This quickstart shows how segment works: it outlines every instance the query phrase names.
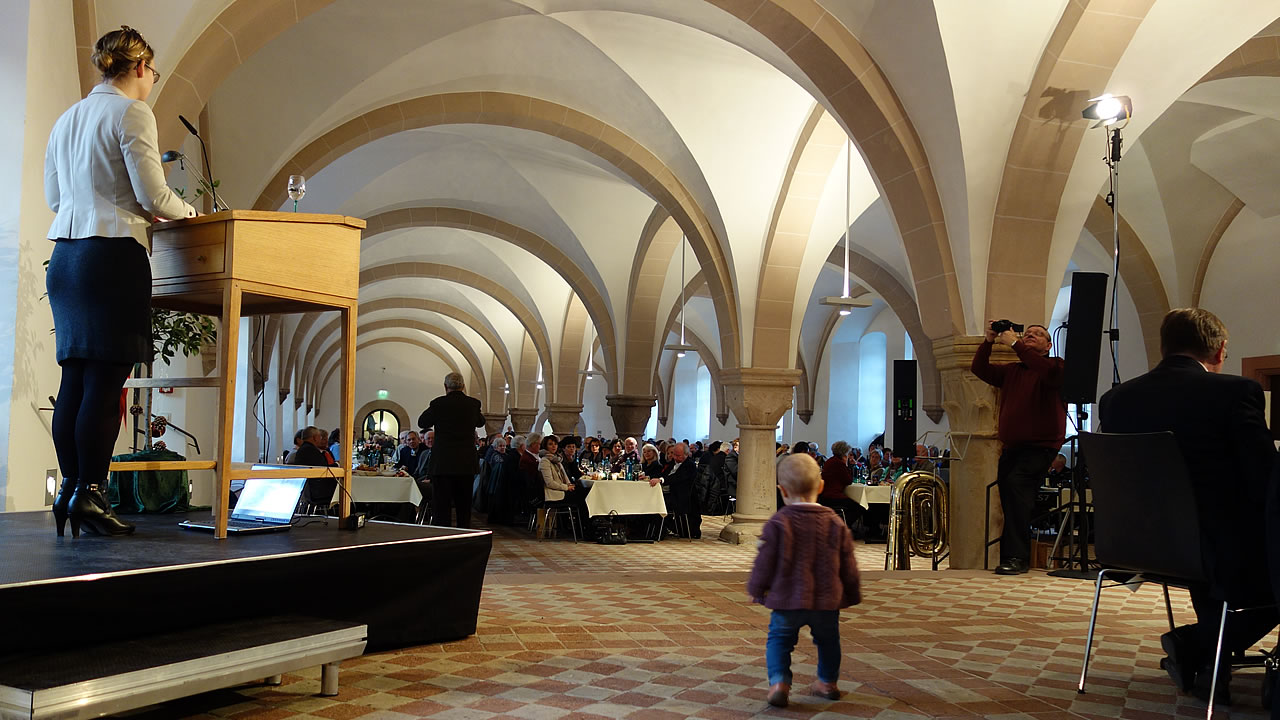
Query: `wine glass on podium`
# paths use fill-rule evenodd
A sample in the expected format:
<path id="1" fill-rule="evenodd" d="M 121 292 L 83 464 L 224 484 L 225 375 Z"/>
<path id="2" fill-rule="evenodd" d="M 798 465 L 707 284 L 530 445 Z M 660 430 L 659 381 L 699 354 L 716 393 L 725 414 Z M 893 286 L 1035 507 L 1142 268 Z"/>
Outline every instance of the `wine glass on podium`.
<path id="1" fill-rule="evenodd" d="M 306 178 L 301 175 L 290 175 L 288 179 L 288 195 L 293 201 L 293 212 L 297 212 L 298 201 L 305 196 L 306 188 Z"/>

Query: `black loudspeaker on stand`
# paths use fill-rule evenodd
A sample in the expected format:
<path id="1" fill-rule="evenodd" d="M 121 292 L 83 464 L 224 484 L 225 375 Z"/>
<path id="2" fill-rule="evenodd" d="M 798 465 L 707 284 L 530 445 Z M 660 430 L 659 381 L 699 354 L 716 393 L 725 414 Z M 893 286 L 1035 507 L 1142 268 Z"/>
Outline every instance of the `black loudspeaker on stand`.
<path id="1" fill-rule="evenodd" d="M 1072 288 L 1067 327 L 1062 396 L 1064 402 L 1076 405 L 1076 428 L 1081 429 L 1087 417 L 1083 407 L 1096 401 L 1106 293 L 1109 277 L 1106 273 L 1076 272 L 1072 275 Z M 1059 529 L 1059 543 L 1064 535 L 1071 538 L 1063 568 L 1049 573 L 1053 576 L 1093 579 L 1095 574 L 1088 552 L 1091 504 L 1088 495 L 1087 459 L 1079 451 L 1075 435 L 1071 439 L 1074 462 L 1070 497 L 1067 512 Z"/>
<path id="2" fill-rule="evenodd" d="M 915 360 L 893 360 L 893 400 L 892 449 L 895 455 L 906 459 L 915 457 L 916 422 L 917 364 Z"/>

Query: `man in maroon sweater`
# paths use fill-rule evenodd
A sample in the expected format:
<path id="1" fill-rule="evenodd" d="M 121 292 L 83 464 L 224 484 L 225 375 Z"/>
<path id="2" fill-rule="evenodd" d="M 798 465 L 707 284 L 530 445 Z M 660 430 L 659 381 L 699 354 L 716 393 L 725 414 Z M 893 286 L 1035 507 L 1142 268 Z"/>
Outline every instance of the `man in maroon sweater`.
<path id="1" fill-rule="evenodd" d="M 988 323 L 985 340 L 980 346 L 971 364 L 971 371 L 981 380 L 1001 390 L 997 433 L 1003 447 L 998 466 L 997 484 L 1004 515 L 1004 526 L 1001 538 L 1001 561 L 995 572 L 1002 575 L 1020 574 L 1028 571 L 1030 551 L 1030 523 L 1036 492 L 1065 439 L 1065 405 L 1061 398 L 1063 360 L 1048 356 L 1053 341 L 1044 325 L 1029 325 L 1020 339 L 1011 329 L 996 334 Z M 991 365 L 990 358 L 994 342 L 1010 346 L 1019 358 L 1019 362 Z"/>

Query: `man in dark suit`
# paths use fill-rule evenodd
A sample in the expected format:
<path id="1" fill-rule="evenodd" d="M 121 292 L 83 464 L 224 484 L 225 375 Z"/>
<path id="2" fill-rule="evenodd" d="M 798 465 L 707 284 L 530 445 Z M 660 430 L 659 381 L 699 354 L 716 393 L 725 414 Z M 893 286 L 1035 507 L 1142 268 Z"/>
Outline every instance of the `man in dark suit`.
<path id="1" fill-rule="evenodd" d="M 659 482 L 669 486 L 671 506 L 667 510 L 673 517 L 680 516 L 687 518 L 690 536 L 696 539 L 701 537 L 700 527 L 702 518 L 694 506 L 694 488 L 698 471 L 696 465 L 689 456 L 689 447 L 683 442 L 672 446 L 672 464 L 665 471 Z M 677 525 L 677 530 L 684 531 Z"/>
<path id="2" fill-rule="evenodd" d="M 474 479 L 478 469 L 478 460 L 475 428 L 484 426 L 480 401 L 465 394 L 464 378 L 458 373 L 448 373 L 444 382 L 446 394 L 434 399 L 418 419 L 418 427 L 435 430 L 427 472 L 432 490 L 432 525 L 450 526 L 451 512 L 456 506 L 457 527 L 469 528 Z"/>
<path id="3" fill-rule="evenodd" d="M 327 451 L 327 433 L 322 429 L 312 426 L 308 426 L 300 431 L 301 443 L 289 458 L 288 464 L 304 466 L 332 467 L 337 465 L 331 460 Z M 337 486 L 337 478 L 309 478 L 304 487 L 303 500 L 307 505 L 327 507 Z"/>
<path id="4" fill-rule="evenodd" d="M 1101 431 L 1113 433 L 1172 431 L 1188 469 L 1198 508 L 1208 583 L 1190 588 L 1198 622 L 1162 635 L 1161 642 L 1168 655 L 1161 663 L 1178 686 L 1207 697 L 1223 600 L 1238 608 L 1274 604 L 1267 571 L 1265 543 L 1266 500 L 1276 450 L 1264 418 L 1264 395 L 1257 381 L 1220 373 L 1226 357 L 1227 329 L 1217 317 L 1203 309 L 1174 309 L 1165 316 L 1160 330 L 1162 361 L 1153 371 L 1116 387 L 1102 397 L 1100 411 Z M 1224 653 L 1245 650 L 1267 634 L 1279 621 L 1274 608 L 1232 614 L 1226 625 Z M 1217 690 L 1224 703 L 1230 702 L 1225 681 L 1229 679 L 1229 660 L 1225 656 Z"/>

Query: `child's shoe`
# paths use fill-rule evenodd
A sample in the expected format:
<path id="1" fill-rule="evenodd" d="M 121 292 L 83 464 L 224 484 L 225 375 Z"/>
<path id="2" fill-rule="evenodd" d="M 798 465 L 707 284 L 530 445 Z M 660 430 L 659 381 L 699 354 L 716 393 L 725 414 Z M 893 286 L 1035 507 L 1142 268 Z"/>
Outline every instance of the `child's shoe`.
<path id="1" fill-rule="evenodd" d="M 788 703 L 790 686 L 789 684 L 780 682 L 771 686 L 767 699 L 769 705 L 776 707 L 787 707 Z"/>
<path id="2" fill-rule="evenodd" d="M 842 694 L 835 683 L 830 683 L 819 681 L 815 681 L 810 688 L 813 695 L 829 700 L 839 700 Z"/>

